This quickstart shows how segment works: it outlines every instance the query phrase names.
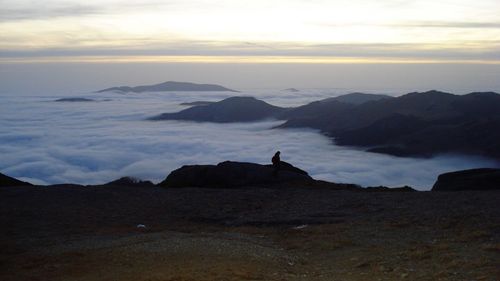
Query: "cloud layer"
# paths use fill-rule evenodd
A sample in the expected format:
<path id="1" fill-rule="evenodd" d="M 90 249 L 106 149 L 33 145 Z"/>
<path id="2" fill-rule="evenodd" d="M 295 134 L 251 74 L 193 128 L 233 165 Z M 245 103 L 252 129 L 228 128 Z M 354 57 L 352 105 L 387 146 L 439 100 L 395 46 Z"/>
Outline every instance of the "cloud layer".
<path id="1" fill-rule="evenodd" d="M 282 159 L 308 171 L 313 177 L 337 182 L 356 183 L 366 186 L 379 185 L 397 186 L 409 185 L 422 189 L 429 189 L 439 173 L 475 167 L 498 166 L 495 162 L 477 158 L 453 156 L 442 156 L 432 159 L 396 158 L 333 145 L 331 140 L 312 130 L 276 130 L 268 129 L 280 123 L 275 121 L 253 123 L 221 124 L 166 121 L 157 122 L 145 121 L 145 118 L 163 112 L 179 110 L 179 102 L 199 100 L 218 100 L 228 95 L 221 93 L 202 94 L 196 93 L 155 93 L 123 95 L 117 94 L 96 95 L 97 102 L 75 103 L 56 103 L 51 101 L 59 97 L 11 96 L 3 98 L 0 113 L 0 172 L 36 183 L 51 184 L 69 182 L 84 184 L 94 184 L 107 182 L 123 176 L 132 176 L 159 182 L 171 171 L 187 164 L 214 164 L 226 160 L 268 163 L 276 150 L 282 150 Z M 327 93 L 315 92 L 288 95 L 283 92 L 262 91 L 242 94 L 252 94 L 278 105 L 290 106 L 325 97 Z"/>

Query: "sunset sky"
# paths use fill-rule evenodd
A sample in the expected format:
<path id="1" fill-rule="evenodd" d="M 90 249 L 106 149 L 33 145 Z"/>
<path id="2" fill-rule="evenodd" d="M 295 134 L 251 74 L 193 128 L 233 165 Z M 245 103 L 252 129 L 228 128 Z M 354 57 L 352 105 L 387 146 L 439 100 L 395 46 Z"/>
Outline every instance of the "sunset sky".
<path id="1" fill-rule="evenodd" d="M 5 64 L 32 63 L 76 63 L 80 62 L 103 63 L 271 63 L 275 64 L 292 63 L 358 64 L 363 63 L 425 63 L 500 64 L 500 0 L 382 0 L 378 1 L 366 0 L 279 0 L 273 1 L 255 0 L 251 1 L 227 0 L 214 1 L 204 0 L 155 0 L 133 1 L 103 0 L 47 0 L 43 1 L 27 0 L 0 0 L 0 62 L 5 72 Z"/>
<path id="2" fill-rule="evenodd" d="M 70 60 L 83 60 L 103 56 L 124 60 L 124 56 L 132 60 L 151 60 L 146 57 L 140 58 L 135 56 L 165 56 L 165 60 L 182 61 L 219 60 L 233 60 L 232 56 L 243 57 L 238 59 L 251 61 L 270 60 L 261 57 L 286 57 L 302 61 L 323 59 L 328 60 L 347 58 L 366 60 L 382 60 L 395 59 L 408 61 L 421 60 L 452 60 L 496 63 L 500 62 L 500 2 L 496 0 L 455 0 L 451 1 L 403 0 L 387 0 L 379 1 L 365 0 L 303 1 L 299 0 L 257 1 L 205 1 L 201 0 L 165 1 L 154 0 L 138 1 L 96 0 L 79 1 L 73 0 L 62 1 L 56 0 L 35 1 L 21 0 L 1 0 L 0 47 L 3 60 L 25 59 L 30 60 L 56 56 Z"/>

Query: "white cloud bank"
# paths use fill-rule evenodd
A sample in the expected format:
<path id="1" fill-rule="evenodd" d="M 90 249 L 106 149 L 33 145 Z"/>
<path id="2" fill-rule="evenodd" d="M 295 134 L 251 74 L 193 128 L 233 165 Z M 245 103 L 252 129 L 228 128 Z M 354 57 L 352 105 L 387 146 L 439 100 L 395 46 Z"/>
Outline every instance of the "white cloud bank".
<path id="1" fill-rule="evenodd" d="M 272 121 L 242 124 L 220 124 L 166 121 L 158 122 L 146 121 L 145 118 L 163 112 L 179 110 L 179 102 L 199 100 L 219 100 L 228 94 L 216 93 L 154 93 L 125 95 L 111 94 L 90 96 L 102 101 L 79 103 L 57 103 L 51 101 L 59 97 L 15 96 L 4 96 L 0 108 L 0 172 L 35 183 L 52 184 L 69 182 L 84 184 L 104 183 L 123 176 L 132 176 L 157 182 L 163 179 L 173 170 L 187 164 L 214 164 L 226 160 L 268 163 L 276 150 L 282 150 L 282 159 L 308 171 L 313 177 L 336 182 L 355 183 L 365 186 L 383 185 L 392 186 L 410 185 L 419 189 L 430 189 L 438 174 L 445 172 L 476 167 L 499 167 L 498 163 L 480 158 L 453 156 L 442 156 L 431 159 L 398 158 L 390 156 L 370 153 L 333 145 L 331 140 L 312 130 L 269 130 L 280 122 Z M 300 104 L 326 96 L 324 92 L 312 91 L 298 95 L 291 93 L 262 91 L 250 93 L 278 105 L 289 105 Z"/>

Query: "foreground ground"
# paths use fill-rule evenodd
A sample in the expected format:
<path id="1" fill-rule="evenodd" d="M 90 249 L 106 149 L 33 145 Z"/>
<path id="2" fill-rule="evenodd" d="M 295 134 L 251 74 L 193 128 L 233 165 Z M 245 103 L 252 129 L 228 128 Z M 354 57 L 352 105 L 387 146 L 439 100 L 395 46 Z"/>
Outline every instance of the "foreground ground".
<path id="1" fill-rule="evenodd" d="M 365 192 L 310 188 L 252 188 L 236 190 L 222 189 L 173 189 L 126 187 L 90 187 L 60 186 L 56 187 L 20 187 L 0 188 L 0 224 L 2 228 L 0 239 L 0 280 L 204 280 L 500 280 L 500 192 L 461 192 L 451 193 L 429 192 Z"/>

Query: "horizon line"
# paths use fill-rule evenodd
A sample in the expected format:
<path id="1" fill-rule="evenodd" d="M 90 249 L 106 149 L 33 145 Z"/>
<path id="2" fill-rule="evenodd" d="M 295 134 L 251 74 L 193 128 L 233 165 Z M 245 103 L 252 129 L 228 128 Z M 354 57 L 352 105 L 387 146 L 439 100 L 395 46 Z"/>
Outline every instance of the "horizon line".
<path id="1" fill-rule="evenodd" d="M 47 63 L 219 63 L 232 64 L 236 63 L 247 64 L 274 64 L 278 63 L 289 64 L 488 64 L 495 65 L 500 64 L 500 59 L 496 60 L 472 59 L 454 59 L 420 58 L 398 57 L 350 57 L 318 56 L 231 56 L 177 55 L 154 56 L 152 55 L 141 55 L 137 56 L 51 56 L 29 57 L 16 57 L 0 58 L 0 63 L 14 64 Z"/>

